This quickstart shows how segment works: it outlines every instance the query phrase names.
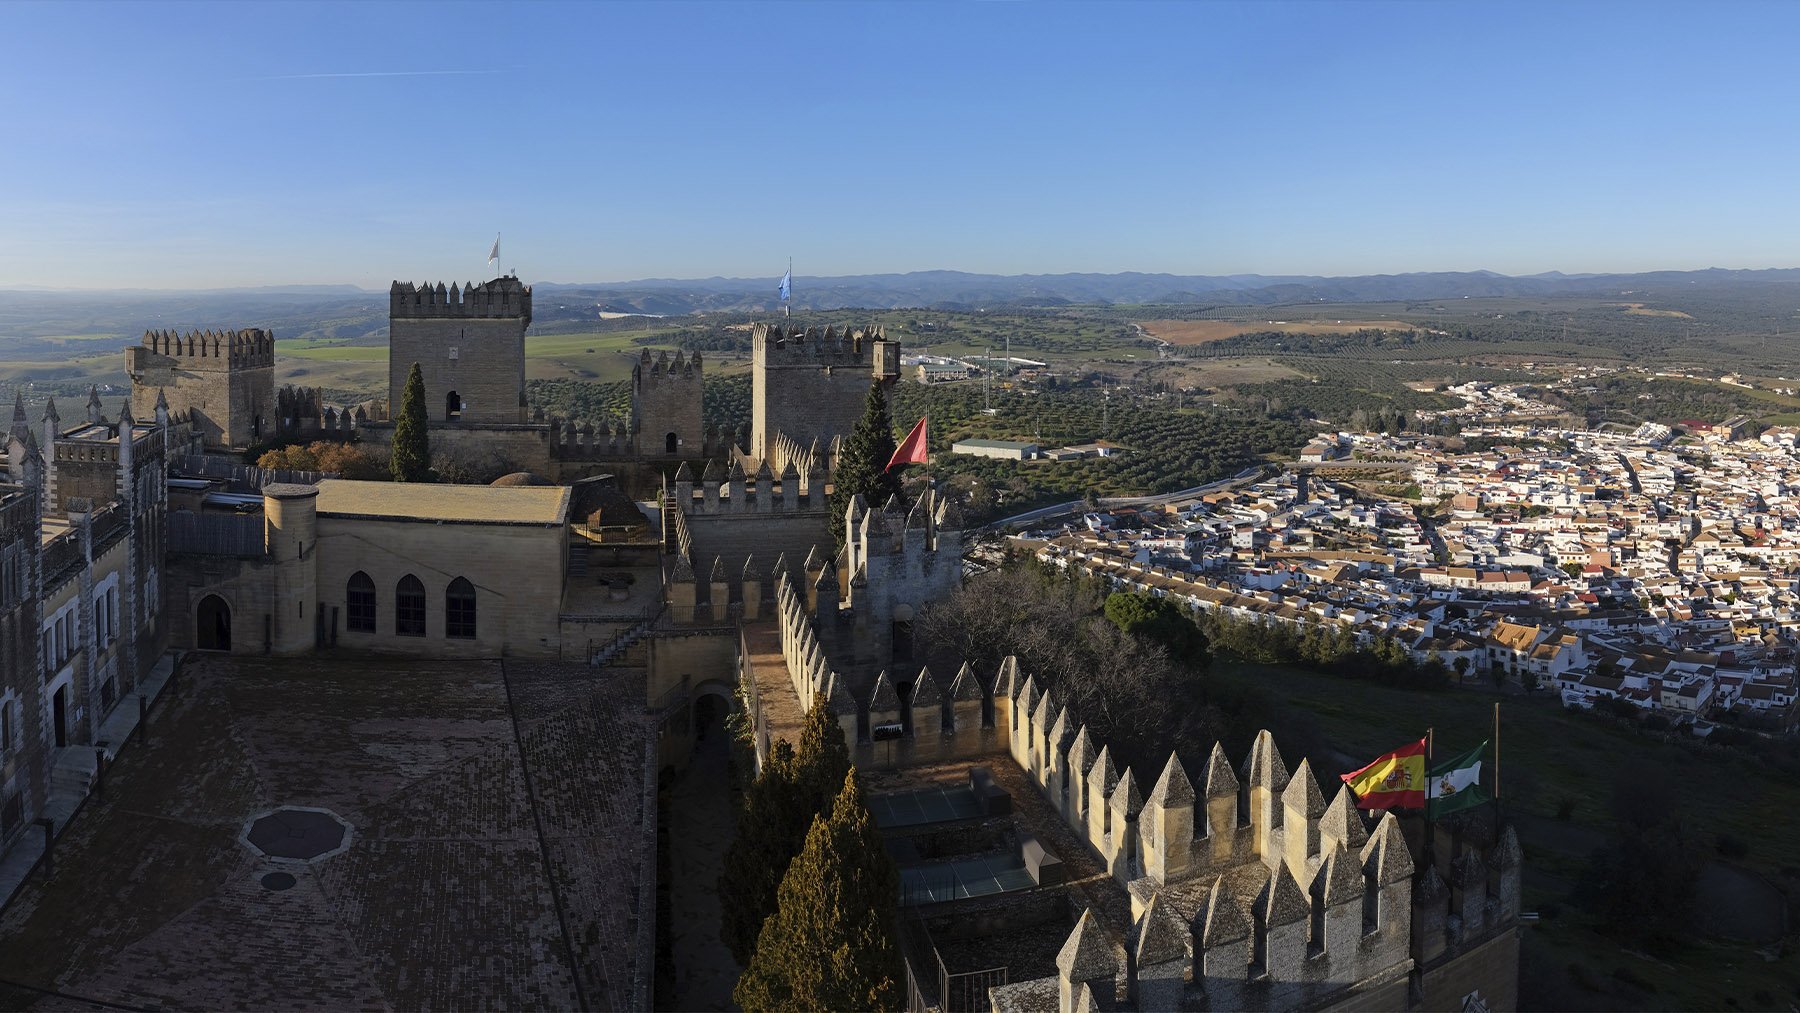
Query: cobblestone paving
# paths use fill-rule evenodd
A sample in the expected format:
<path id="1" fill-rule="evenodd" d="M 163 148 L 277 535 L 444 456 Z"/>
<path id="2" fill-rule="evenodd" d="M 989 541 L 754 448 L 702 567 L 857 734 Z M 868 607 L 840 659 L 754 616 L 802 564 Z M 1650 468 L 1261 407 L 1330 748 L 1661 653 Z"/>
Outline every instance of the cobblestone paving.
<path id="1" fill-rule="evenodd" d="M 522 674 L 536 716 L 523 722 L 523 761 L 497 663 L 341 659 L 262 660 L 208 657 L 188 663 L 150 718 L 148 742 L 128 752 L 59 843 L 55 875 L 35 875 L 0 921 L 0 978 L 115 1003 L 168 1008 L 385 1009 L 567 1009 L 579 1005 L 575 973 L 594 1009 L 629 1007 L 640 1000 L 637 911 L 643 876 L 653 877 L 653 804 L 645 811 L 646 734 L 640 700 L 585 667 L 539 666 Z M 249 816 L 282 805 L 327 807 L 354 826 L 349 850 L 311 865 L 261 859 L 236 839 Z M 7 988 L 0 998 L 7 1008 L 62 1009 L 70 1001 Z M 578 954 L 574 969 L 544 859 L 546 843 Z M 540 842 L 527 788 L 527 768 L 542 797 L 547 842 Z M 291 890 L 267 891 L 259 878 L 277 868 L 297 877 Z"/>

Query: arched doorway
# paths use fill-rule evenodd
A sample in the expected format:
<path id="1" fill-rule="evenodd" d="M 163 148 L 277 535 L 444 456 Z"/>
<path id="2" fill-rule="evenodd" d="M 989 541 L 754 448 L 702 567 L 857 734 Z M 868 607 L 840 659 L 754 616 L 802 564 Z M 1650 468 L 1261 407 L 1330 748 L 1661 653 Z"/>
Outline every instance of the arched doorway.
<path id="1" fill-rule="evenodd" d="M 229 606 L 218 595 L 208 595 L 199 602 L 196 614 L 196 642 L 198 649 L 229 652 L 231 648 L 231 618 Z"/>
<path id="2" fill-rule="evenodd" d="M 446 396 L 446 419 L 450 421 L 459 420 L 462 413 L 462 401 L 457 391 L 451 389 Z"/>
<path id="3" fill-rule="evenodd" d="M 714 680 L 709 680 L 696 687 L 692 698 L 691 725 L 696 750 L 716 745 L 722 746 L 726 739 L 725 720 L 737 708 L 730 685 Z"/>
<path id="4" fill-rule="evenodd" d="M 676 433 L 670 431 L 665 438 L 665 453 L 668 455 L 675 455 L 678 451 L 679 441 Z"/>

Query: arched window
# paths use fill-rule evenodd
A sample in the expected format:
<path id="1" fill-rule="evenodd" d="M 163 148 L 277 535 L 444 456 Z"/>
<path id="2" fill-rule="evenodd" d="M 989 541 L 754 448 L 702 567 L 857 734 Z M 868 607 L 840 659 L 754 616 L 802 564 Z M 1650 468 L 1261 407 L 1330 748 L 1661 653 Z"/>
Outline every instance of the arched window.
<path id="1" fill-rule="evenodd" d="M 668 432 L 665 438 L 665 453 L 672 456 L 678 452 L 679 442 L 677 434 L 673 432 Z"/>
<path id="2" fill-rule="evenodd" d="M 401 636 L 424 637 L 426 630 L 426 599 L 423 584 L 414 576 L 409 574 L 401 579 L 396 587 L 395 608 L 395 633 Z"/>
<path id="3" fill-rule="evenodd" d="M 445 636 L 451 638 L 475 639 L 476 635 L 477 600 L 474 587 L 466 578 L 458 577 L 449 584 L 445 598 Z"/>
<path id="4" fill-rule="evenodd" d="M 364 572 L 358 571 L 348 579 L 346 587 L 346 628 L 350 631 L 375 633 L 377 627 L 377 607 L 376 590 L 373 580 Z"/>
<path id="5" fill-rule="evenodd" d="M 457 391 L 453 390 L 448 392 L 446 400 L 446 419 L 452 421 L 460 419 L 462 412 L 462 401 Z"/>

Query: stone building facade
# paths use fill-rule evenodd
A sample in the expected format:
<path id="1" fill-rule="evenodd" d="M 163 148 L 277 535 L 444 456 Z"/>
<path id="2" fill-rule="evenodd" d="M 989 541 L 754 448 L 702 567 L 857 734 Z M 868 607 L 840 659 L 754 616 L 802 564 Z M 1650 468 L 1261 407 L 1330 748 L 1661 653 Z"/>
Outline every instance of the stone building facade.
<path id="1" fill-rule="evenodd" d="M 463 287 L 394 282 L 390 291 L 389 374 L 389 412 L 397 414 L 412 363 L 420 364 L 425 390 L 427 415 L 433 427 L 460 423 L 518 425 L 527 423 L 523 339 L 532 317 L 532 290 L 512 276 Z"/>
<path id="2" fill-rule="evenodd" d="M 891 386 L 900 377 L 901 343 L 887 340 L 881 329 L 790 328 L 779 325 L 756 325 L 752 335 L 753 371 L 751 457 L 757 460 L 772 460 L 777 434 L 784 434 L 803 447 L 815 442 L 827 447 L 834 437 L 849 435 L 862 412 L 872 379 Z"/>
<path id="3" fill-rule="evenodd" d="M 147 331 L 139 345 L 126 349 L 126 370 L 132 381 L 131 413 L 137 418 L 152 418 L 160 397 L 172 413 L 191 417 L 192 425 L 208 449 L 243 449 L 270 437 L 276 422 L 274 379 L 275 340 L 268 331 L 252 328 L 230 331 Z"/>
<path id="4" fill-rule="evenodd" d="M 18 400 L 4 441 L 6 482 L 0 485 L 0 847 L 9 850 L 27 837 L 25 825 L 46 818 L 59 825 L 85 794 L 96 767 L 95 748 L 110 753 L 118 744 L 107 730 L 164 654 L 167 624 L 160 600 L 167 507 L 165 466 L 170 425 L 166 409 L 153 421 L 133 420 L 129 406 L 109 421 L 92 397 L 86 421 L 65 428 L 51 403 L 37 427 L 29 423 Z"/>
<path id="5" fill-rule="evenodd" d="M 261 488 L 259 510 L 228 514 L 186 513 L 178 518 L 181 535 L 172 559 L 171 610 L 188 618 L 174 635 L 174 646 L 246 654 L 294 655 L 335 648 L 428 657 L 506 657 L 556 659 L 562 654 L 561 601 L 569 552 L 569 487 L 414 486 L 329 479 L 312 484 L 276 483 Z"/>

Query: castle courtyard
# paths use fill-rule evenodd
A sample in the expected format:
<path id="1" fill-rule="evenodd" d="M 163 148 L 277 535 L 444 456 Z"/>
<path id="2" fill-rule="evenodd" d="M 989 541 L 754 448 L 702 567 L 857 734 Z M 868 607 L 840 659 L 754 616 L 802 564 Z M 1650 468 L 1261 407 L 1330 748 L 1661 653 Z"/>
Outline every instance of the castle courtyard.
<path id="1" fill-rule="evenodd" d="M 129 745 L 56 846 L 54 873 L 35 873 L 0 919 L 0 999 L 9 1008 L 71 1009 L 83 999 L 136 1008 L 637 1008 L 646 1004 L 653 949 L 650 937 L 655 875 L 654 736 L 642 713 L 642 673 L 568 665 L 355 658 L 253 659 L 191 654 L 149 716 L 145 740 Z"/>

